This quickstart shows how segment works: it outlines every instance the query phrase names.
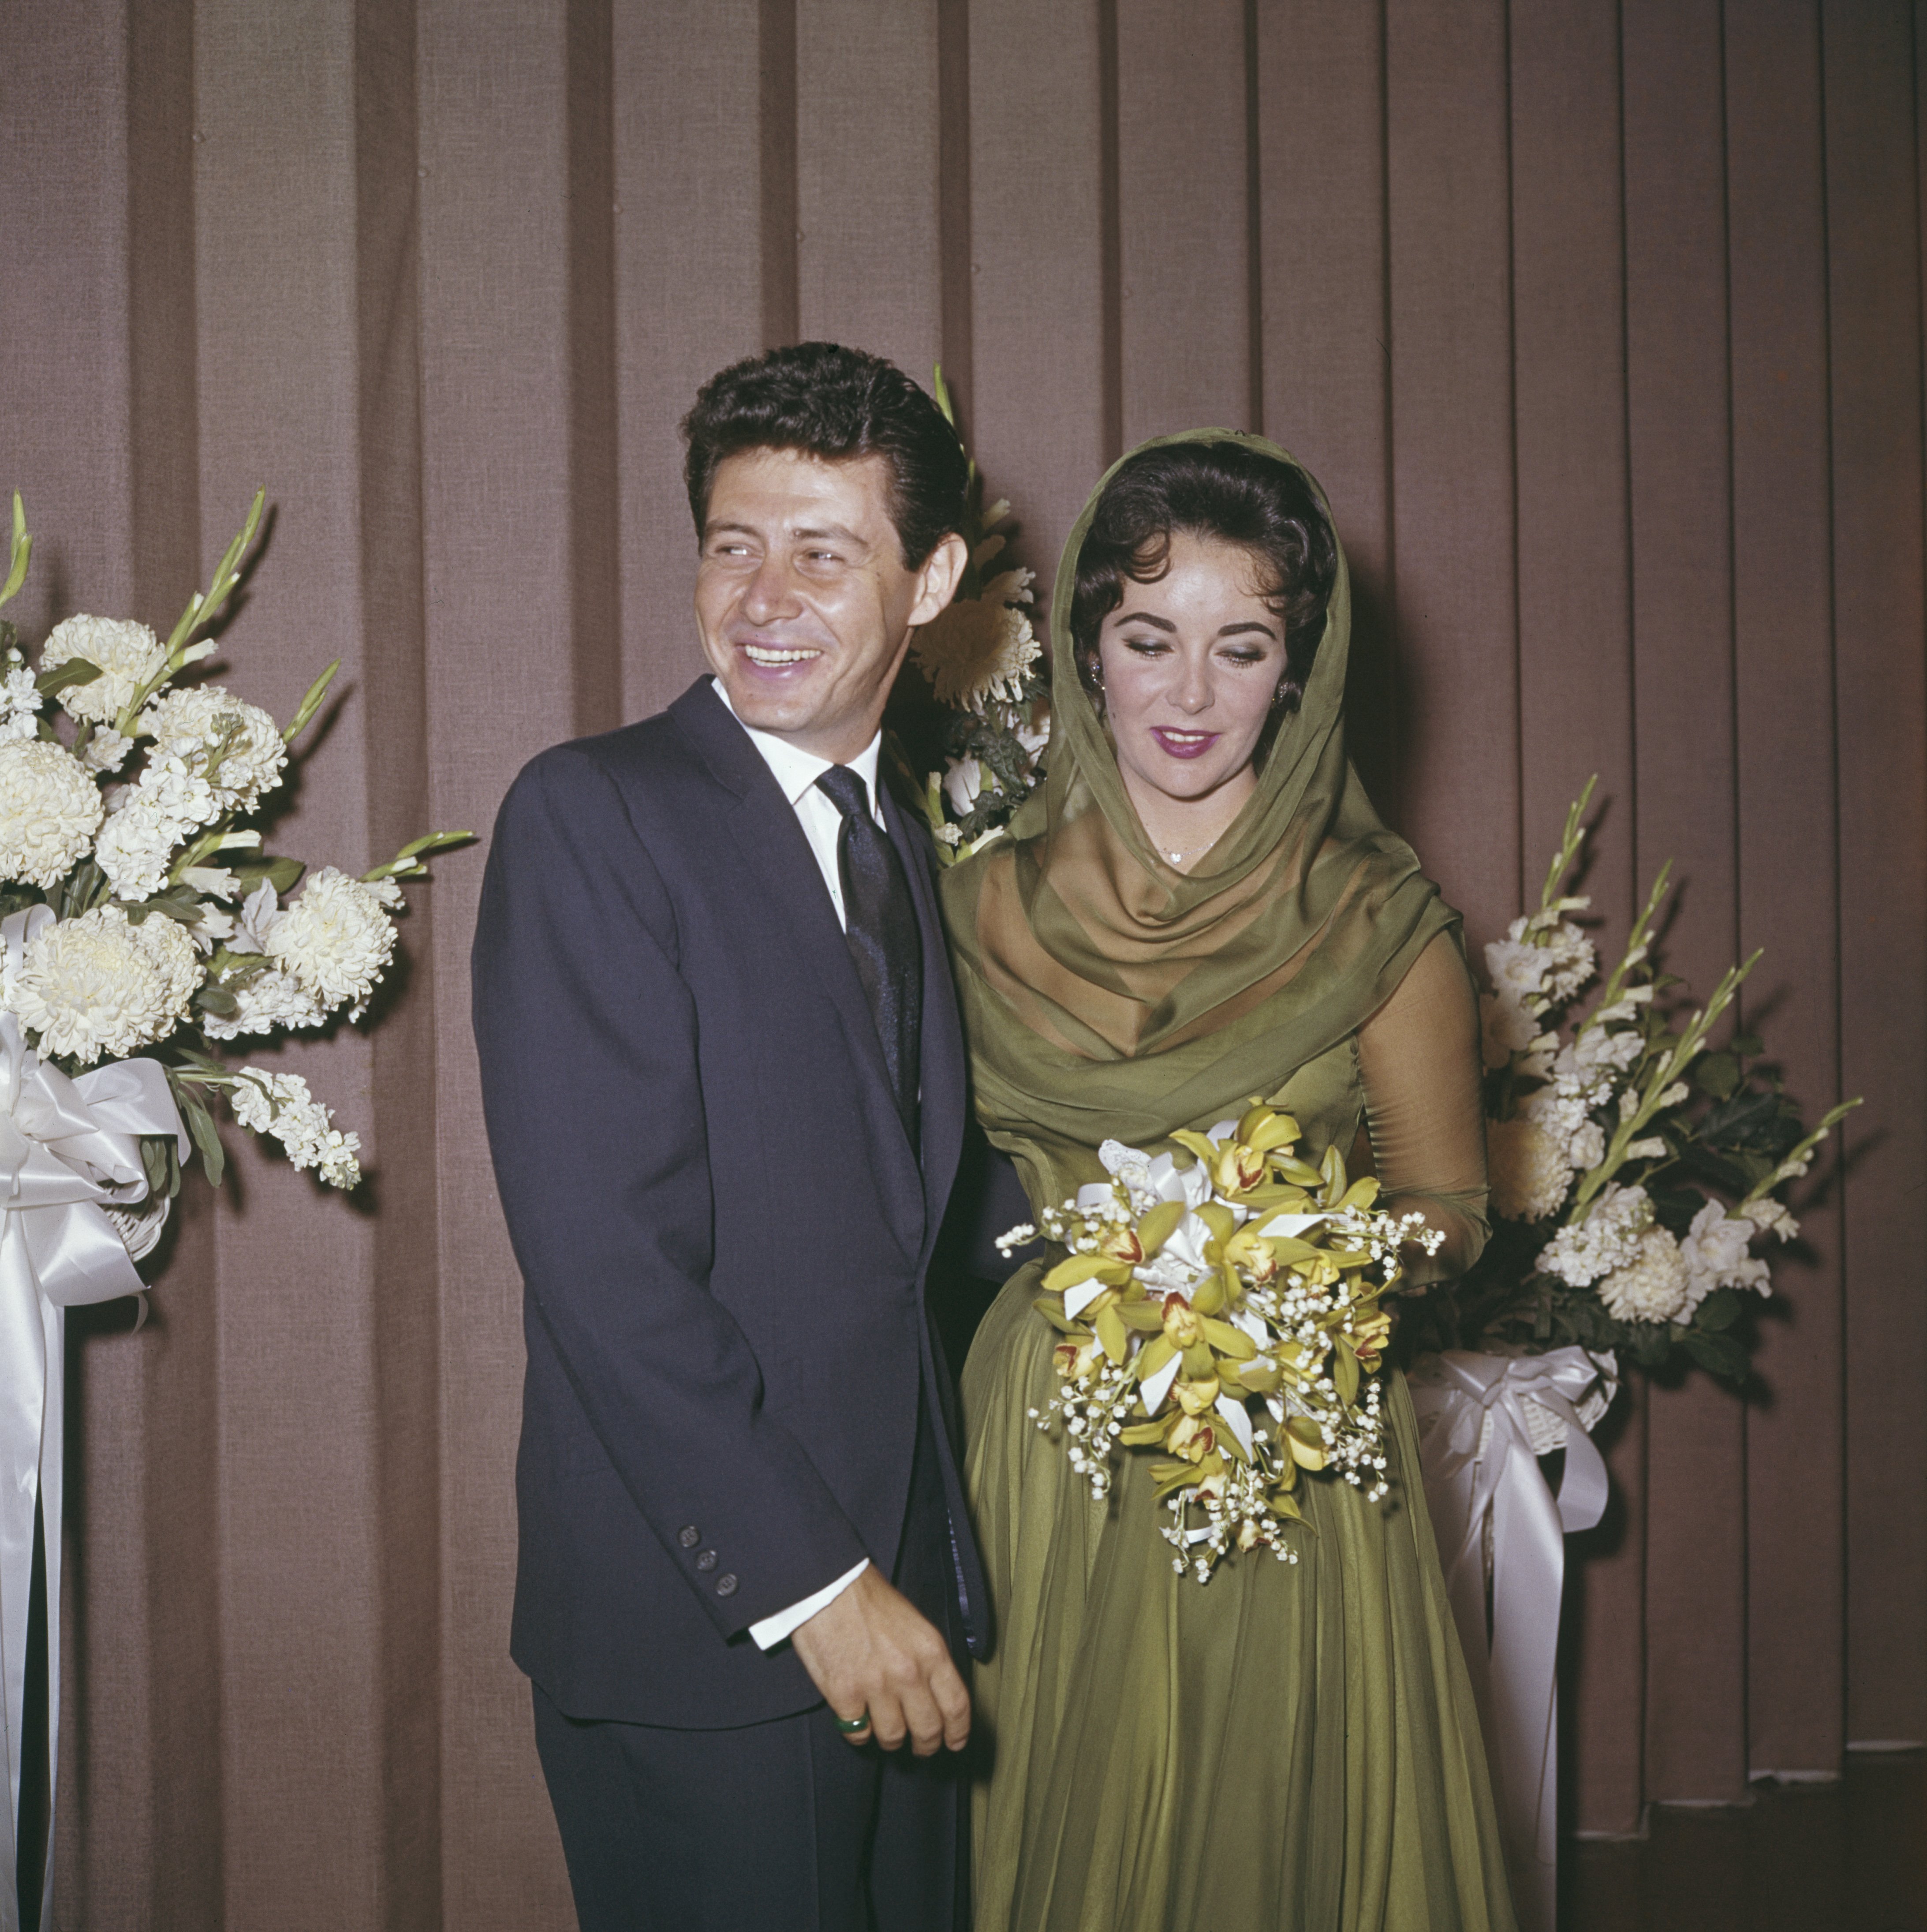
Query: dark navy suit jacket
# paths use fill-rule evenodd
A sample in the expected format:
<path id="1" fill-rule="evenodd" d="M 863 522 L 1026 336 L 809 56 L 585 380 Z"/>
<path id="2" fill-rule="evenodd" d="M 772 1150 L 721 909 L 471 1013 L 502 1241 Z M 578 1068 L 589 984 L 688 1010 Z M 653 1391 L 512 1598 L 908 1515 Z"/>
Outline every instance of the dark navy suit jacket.
<path id="1" fill-rule="evenodd" d="M 527 1370 L 517 1474 L 520 1549 L 511 1648 L 516 1660 L 569 1715 L 701 1729 L 736 1726 L 806 1709 L 818 1694 L 789 1646 L 760 1653 L 748 1628 L 829 1584 L 865 1557 L 891 1575 L 904 1519 L 920 1394 L 936 1417 L 963 1624 L 978 1649 L 987 1605 L 955 1467 L 950 1386 L 925 1310 L 925 1277 L 957 1163 L 966 1101 L 964 1050 L 937 910 L 928 845 L 886 795 L 883 810 L 914 891 L 924 946 L 921 1149 L 913 1149 L 894 1102 L 874 1023 L 832 903 L 795 812 L 748 736 L 704 678 L 660 716 L 542 753 L 520 773 L 499 812 L 473 952 L 475 1015 L 487 1119 L 501 1197 L 524 1282 Z"/>

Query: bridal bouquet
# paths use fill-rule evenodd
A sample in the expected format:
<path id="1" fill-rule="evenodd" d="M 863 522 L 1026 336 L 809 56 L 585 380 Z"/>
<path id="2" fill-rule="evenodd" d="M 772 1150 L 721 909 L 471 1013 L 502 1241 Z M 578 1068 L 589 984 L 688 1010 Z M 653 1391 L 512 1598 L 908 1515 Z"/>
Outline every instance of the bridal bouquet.
<path id="1" fill-rule="evenodd" d="M 1256 1100 L 1241 1119 L 1172 1137 L 1194 1157 L 1190 1166 L 1108 1141 L 1099 1154 L 1111 1180 L 1082 1187 L 1074 1200 L 1043 1214 L 1043 1234 L 1069 1252 L 1045 1274 L 1036 1310 L 1062 1335 L 1053 1355 L 1061 1389 L 1032 1418 L 1047 1432 L 1059 1422 L 1070 1464 L 1103 1497 L 1116 1448 L 1153 1452 L 1150 1474 L 1173 1516 L 1173 1568 L 1206 1581 L 1227 1552 L 1269 1546 L 1280 1561 L 1296 1562 L 1283 1526 L 1302 1516 L 1294 1494 L 1302 1473 L 1336 1475 L 1377 1499 L 1386 1490 L 1380 1370 L 1391 1324 L 1380 1299 L 1400 1279 L 1401 1246 L 1410 1242 L 1434 1252 L 1443 1238 L 1415 1214 L 1398 1219 L 1374 1208 L 1379 1184 L 1369 1177 L 1351 1184 L 1335 1148 L 1314 1168 L 1297 1155 L 1298 1124 Z M 1007 1248 L 1032 1239 L 1039 1230 L 1025 1225 L 1001 1238 Z"/>
<path id="2" fill-rule="evenodd" d="M 1748 1375 L 1748 1352 L 1735 1330 L 1747 1295 L 1770 1293 L 1770 1265 L 1756 1250 L 1798 1234 L 1783 1196 L 1854 1101 L 1833 1107 L 1813 1130 L 1758 1064 L 1761 1041 L 1741 1034 L 1716 1049 L 1709 1042 L 1759 955 L 1725 972 L 1704 1006 L 1682 1018 L 1662 1010 L 1677 982 L 1654 969 L 1653 934 L 1671 869 L 1662 868 L 1620 959 L 1590 1003 L 1581 999 L 1598 971 L 1594 946 L 1571 917 L 1590 903 L 1560 891 L 1583 847 L 1582 820 L 1593 786 L 1572 806 L 1538 906 L 1485 949 L 1491 988 L 1482 998 L 1494 1238 L 1456 1292 L 1457 1328 L 1466 1346 L 1532 1354 L 1573 1343 L 1656 1369 L 1677 1352 L 1737 1384 Z"/>
<path id="3" fill-rule="evenodd" d="M 400 880 L 424 874 L 423 856 L 472 835 L 433 833 L 358 877 L 328 865 L 309 874 L 295 858 L 268 856 L 251 819 L 283 781 L 292 744 L 324 702 L 339 661 L 317 678 L 286 725 L 218 685 L 183 678 L 216 647 L 203 634 L 232 592 L 264 507 L 258 494 L 243 530 L 164 642 L 140 622 L 78 615 L 56 625 L 30 667 L 10 625 L 0 625 L 0 1053 L 7 1075 L 4 1102 L 14 1126 L 48 1158 L 78 1147 L 77 1122 L 137 1136 L 142 1174 L 103 1184 L 89 1198 L 113 1208 L 123 1239 L 136 1234 L 125 1208 L 142 1207 L 149 1244 L 180 1181 L 180 1156 L 190 1140 L 213 1184 L 224 1165 L 208 1100 L 219 1094 L 243 1127 L 277 1142 L 296 1166 L 342 1189 L 359 1180 L 358 1137 L 340 1128 L 301 1076 L 223 1060 L 216 1048 L 245 1038 L 319 1028 L 339 1012 L 358 1020 L 394 953 Z M 4 604 L 24 581 L 31 548 L 17 494 Z"/>
<path id="4" fill-rule="evenodd" d="M 910 652 L 946 716 L 937 734 L 944 770 L 910 777 L 910 787 L 945 863 L 953 863 L 998 838 L 1017 807 L 1041 779 L 1040 759 L 1049 735 L 1050 698 L 1041 672 L 1042 650 L 1029 619 L 1034 574 L 1026 568 L 989 572 L 1007 542 L 996 527 L 1008 519 L 1010 505 L 1002 499 L 984 508 L 981 480 L 972 460 L 964 531 L 970 558 L 953 601 L 935 620 L 913 632 Z M 935 371 L 935 396 L 947 420 L 956 426 L 953 408 L 940 367 Z"/>

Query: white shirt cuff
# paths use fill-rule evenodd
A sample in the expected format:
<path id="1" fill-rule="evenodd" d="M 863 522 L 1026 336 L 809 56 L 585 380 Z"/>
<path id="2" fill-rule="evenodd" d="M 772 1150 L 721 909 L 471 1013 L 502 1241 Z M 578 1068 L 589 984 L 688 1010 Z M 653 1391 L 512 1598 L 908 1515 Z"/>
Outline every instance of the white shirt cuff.
<path id="1" fill-rule="evenodd" d="M 790 1636 L 800 1625 L 826 1606 L 856 1582 L 870 1564 L 865 1558 L 845 1574 L 816 1593 L 784 1610 L 750 1626 L 748 1634 L 760 1650 L 768 1651 Z"/>

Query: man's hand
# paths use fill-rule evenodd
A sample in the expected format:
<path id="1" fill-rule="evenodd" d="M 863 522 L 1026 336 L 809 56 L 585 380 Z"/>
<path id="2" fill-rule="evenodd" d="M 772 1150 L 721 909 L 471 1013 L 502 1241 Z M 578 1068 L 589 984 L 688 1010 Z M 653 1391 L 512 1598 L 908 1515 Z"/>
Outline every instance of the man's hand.
<path id="1" fill-rule="evenodd" d="M 968 1740 L 970 1717 L 969 1694 L 940 1632 L 871 1566 L 829 1604 L 798 1627 L 791 1638 L 797 1654 L 838 1718 L 852 1721 L 868 1711 L 870 1727 L 847 1735 L 855 1746 L 874 1739 L 887 1750 L 899 1748 L 907 1735 L 916 1756 L 933 1756 L 940 1744 L 959 1751 Z"/>

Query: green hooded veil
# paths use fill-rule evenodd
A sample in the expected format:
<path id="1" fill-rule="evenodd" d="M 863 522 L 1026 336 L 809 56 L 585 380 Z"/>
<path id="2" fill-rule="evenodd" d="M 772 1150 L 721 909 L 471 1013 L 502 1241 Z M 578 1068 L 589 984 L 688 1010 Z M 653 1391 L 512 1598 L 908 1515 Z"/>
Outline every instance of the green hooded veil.
<path id="1" fill-rule="evenodd" d="M 1065 1186 L 1090 1178 L 1089 1152 L 1110 1138 L 1141 1147 L 1238 1112 L 1253 1094 L 1275 1099 L 1294 1074 L 1347 1040 L 1386 1001 L 1431 940 L 1458 922 L 1407 844 L 1380 821 L 1347 758 L 1342 722 L 1352 605 L 1342 547 L 1326 621 L 1299 706 L 1282 722 L 1243 809 L 1192 873 L 1177 871 L 1148 840 L 1128 796 L 1106 727 L 1078 677 L 1069 622 L 1078 557 L 1104 489 L 1128 456 L 1105 473 L 1070 534 L 1057 574 L 1051 608 L 1052 723 L 1045 783 L 1016 815 L 1006 837 L 947 874 L 943 896 L 972 1060 L 977 1109 L 992 1138 L 1017 1157 L 1035 1200 L 1061 1198 Z M 1143 445 L 1234 442 L 1299 469 L 1324 505 L 1323 493 L 1285 451 L 1257 436 L 1204 428 Z"/>

